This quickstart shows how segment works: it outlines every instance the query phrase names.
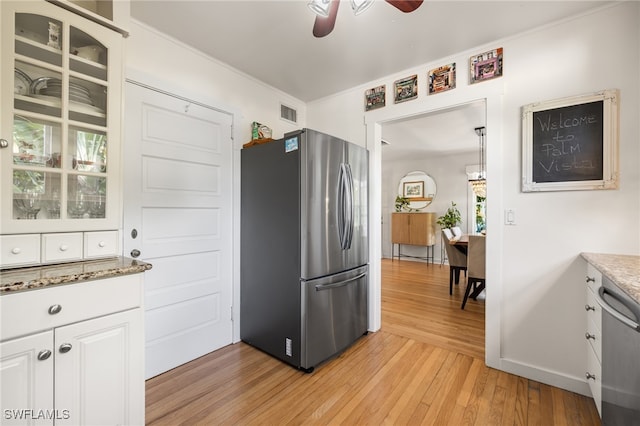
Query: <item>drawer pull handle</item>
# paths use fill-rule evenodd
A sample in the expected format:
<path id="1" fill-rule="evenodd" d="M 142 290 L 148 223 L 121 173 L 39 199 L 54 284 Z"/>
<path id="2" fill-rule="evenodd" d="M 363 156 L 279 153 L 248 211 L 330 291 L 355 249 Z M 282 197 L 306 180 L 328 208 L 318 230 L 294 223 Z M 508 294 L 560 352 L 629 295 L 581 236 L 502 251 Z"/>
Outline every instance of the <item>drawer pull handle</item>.
<path id="1" fill-rule="evenodd" d="M 11 250 L 11 253 L 16 255 L 21 253 L 21 249 L 22 248 L 16 247 Z"/>
<path id="2" fill-rule="evenodd" d="M 585 333 L 585 337 L 587 340 L 591 339 L 595 340 L 596 338 L 597 337 L 593 334 L 591 334 L 588 332 Z"/>
<path id="3" fill-rule="evenodd" d="M 61 353 L 65 353 L 69 352 L 72 348 L 72 345 L 69 343 L 65 343 L 61 345 L 60 344 L 59 351 Z"/>
<path id="4" fill-rule="evenodd" d="M 51 351 L 47 349 L 43 350 L 41 350 L 38 354 L 37 359 L 41 361 L 47 360 L 51 355 Z"/>
<path id="5" fill-rule="evenodd" d="M 104 241 L 100 241 L 98 244 L 98 246 L 102 248 L 106 246 L 106 243 Z"/>
<path id="6" fill-rule="evenodd" d="M 588 311 L 595 311 L 595 306 L 591 306 L 587 304 L 586 306 L 585 304 L 585 310 Z"/>
<path id="7" fill-rule="evenodd" d="M 50 315 L 54 315 L 59 313 L 62 309 L 62 306 L 58 304 L 54 304 L 49 307 L 48 312 Z"/>
<path id="8" fill-rule="evenodd" d="M 69 246 L 65 244 L 64 244 L 59 247 L 59 250 L 63 252 L 68 250 Z"/>
<path id="9" fill-rule="evenodd" d="M 595 381 L 596 380 L 596 376 L 595 375 L 588 372 L 587 371 L 585 376 L 587 380 L 591 380 L 590 379 Z"/>
<path id="10" fill-rule="evenodd" d="M 593 282 L 595 282 L 595 278 L 593 277 L 591 277 L 587 276 L 586 279 L 586 283 Z"/>

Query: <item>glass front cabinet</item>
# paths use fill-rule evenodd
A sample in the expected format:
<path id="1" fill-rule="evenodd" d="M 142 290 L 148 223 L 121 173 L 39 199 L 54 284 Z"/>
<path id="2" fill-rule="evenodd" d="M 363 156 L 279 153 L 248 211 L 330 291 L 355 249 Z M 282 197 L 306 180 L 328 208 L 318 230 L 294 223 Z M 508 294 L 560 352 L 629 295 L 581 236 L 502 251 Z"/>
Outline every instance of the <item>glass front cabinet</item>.
<path id="1" fill-rule="evenodd" d="M 0 234 L 13 234 L 107 230 L 118 230 L 121 221 L 120 182 L 121 97 L 122 87 L 122 35 L 47 2 L 1 1 L 1 61 L 0 163 L 1 167 Z"/>

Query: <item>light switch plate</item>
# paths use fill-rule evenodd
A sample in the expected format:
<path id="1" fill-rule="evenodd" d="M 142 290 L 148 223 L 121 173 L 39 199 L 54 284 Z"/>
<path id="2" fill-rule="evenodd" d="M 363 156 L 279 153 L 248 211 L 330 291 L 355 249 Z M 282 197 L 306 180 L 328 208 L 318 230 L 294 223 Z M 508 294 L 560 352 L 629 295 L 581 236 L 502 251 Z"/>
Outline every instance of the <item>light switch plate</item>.
<path id="1" fill-rule="evenodd" d="M 516 225 L 515 213 L 515 209 L 506 209 L 505 212 L 505 225 Z"/>

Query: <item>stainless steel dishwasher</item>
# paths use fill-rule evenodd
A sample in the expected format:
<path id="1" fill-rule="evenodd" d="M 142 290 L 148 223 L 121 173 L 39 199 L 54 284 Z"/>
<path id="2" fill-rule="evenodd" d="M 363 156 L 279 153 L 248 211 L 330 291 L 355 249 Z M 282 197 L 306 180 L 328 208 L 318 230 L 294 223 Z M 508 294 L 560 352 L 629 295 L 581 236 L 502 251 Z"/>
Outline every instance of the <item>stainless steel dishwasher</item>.
<path id="1" fill-rule="evenodd" d="M 640 305 L 607 278 L 603 276 L 602 285 L 598 292 L 597 302 L 602 306 L 602 424 L 614 426 L 640 425 Z"/>

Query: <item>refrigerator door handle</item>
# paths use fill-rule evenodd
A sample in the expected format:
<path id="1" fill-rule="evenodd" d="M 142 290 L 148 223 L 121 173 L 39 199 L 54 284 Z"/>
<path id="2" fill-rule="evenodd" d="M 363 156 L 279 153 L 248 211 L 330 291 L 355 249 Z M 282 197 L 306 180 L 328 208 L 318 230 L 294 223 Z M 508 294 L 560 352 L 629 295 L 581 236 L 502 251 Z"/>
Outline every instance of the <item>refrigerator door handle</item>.
<path id="1" fill-rule="evenodd" d="M 343 250 L 347 250 L 351 248 L 351 242 L 353 238 L 353 176 L 351 173 L 351 166 L 346 163 L 340 163 L 340 175 L 338 193 L 339 206 L 338 207 L 338 231 L 340 238 L 340 246 Z"/>
<path id="2" fill-rule="evenodd" d="M 354 281 L 356 281 L 366 276 L 367 274 L 366 272 L 358 275 L 349 279 L 334 283 L 326 284 L 320 284 L 315 286 L 316 291 L 328 290 L 331 289 L 344 286 Z"/>
<path id="3" fill-rule="evenodd" d="M 345 248 L 345 231 L 344 208 L 345 186 L 344 179 L 345 181 L 344 173 L 345 175 L 344 163 L 341 163 L 340 166 L 338 184 L 338 202 L 337 211 L 338 231 L 341 250 Z"/>
<path id="4" fill-rule="evenodd" d="M 352 241 L 353 236 L 354 224 L 354 206 L 353 183 L 353 177 L 351 168 L 349 164 L 345 164 L 346 173 L 346 224 L 346 249 L 350 249 Z"/>
<path id="5" fill-rule="evenodd" d="M 338 209 L 338 230 L 341 249 L 346 250 L 350 248 L 353 231 L 353 200 L 352 179 L 350 167 L 347 163 L 341 163 L 340 166 L 339 179 L 338 198 L 339 202 Z"/>

